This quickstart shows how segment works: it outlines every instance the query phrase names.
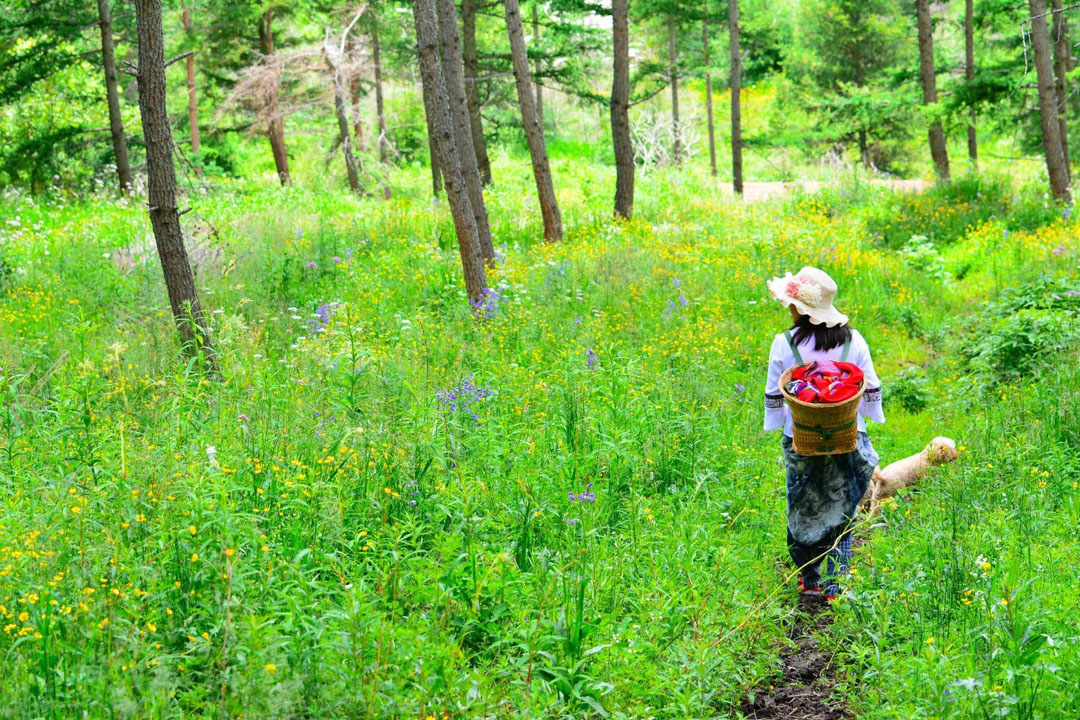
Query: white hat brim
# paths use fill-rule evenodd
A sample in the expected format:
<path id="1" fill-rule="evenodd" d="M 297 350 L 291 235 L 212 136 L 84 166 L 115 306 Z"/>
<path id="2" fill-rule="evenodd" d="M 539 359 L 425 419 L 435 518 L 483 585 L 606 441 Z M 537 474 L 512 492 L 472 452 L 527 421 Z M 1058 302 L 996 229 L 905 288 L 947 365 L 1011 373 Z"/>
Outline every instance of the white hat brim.
<path id="1" fill-rule="evenodd" d="M 848 316 L 840 312 L 832 305 L 826 308 L 818 308 L 809 306 L 797 298 L 791 298 L 783 292 L 784 287 L 791 276 L 786 277 L 775 277 L 767 283 L 768 290 L 774 299 L 786 306 L 794 306 L 803 315 L 807 316 L 812 324 L 819 325 L 824 324 L 829 328 L 847 324 Z"/>

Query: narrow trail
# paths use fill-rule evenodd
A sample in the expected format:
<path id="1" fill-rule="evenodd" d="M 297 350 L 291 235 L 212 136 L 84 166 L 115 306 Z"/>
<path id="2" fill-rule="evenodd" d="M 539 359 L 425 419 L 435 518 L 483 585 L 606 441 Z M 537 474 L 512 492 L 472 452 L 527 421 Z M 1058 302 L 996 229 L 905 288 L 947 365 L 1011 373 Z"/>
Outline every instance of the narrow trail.
<path id="1" fill-rule="evenodd" d="M 766 691 L 756 693 L 752 701 L 744 699 L 742 711 L 745 716 L 759 720 L 847 720 L 853 716 L 842 702 L 829 702 L 835 685 L 835 671 L 832 661 L 832 652 L 821 645 L 820 636 L 827 633 L 832 620 L 826 599 L 819 595 L 804 595 L 799 598 L 796 618 L 790 634 L 794 646 L 785 649 L 780 655 L 783 666 L 782 676 Z"/>
<path id="2" fill-rule="evenodd" d="M 825 188 L 834 186 L 834 184 L 820 181 L 803 181 L 785 182 L 776 181 L 772 182 L 748 182 L 744 183 L 743 201 L 748 202 L 758 202 L 780 197 L 787 197 L 798 191 L 810 194 L 814 194 Z M 927 183 L 920 179 L 906 179 L 902 180 L 882 179 L 869 179 L 862 182 L 871 185 L 884 187 L 897 191 L 918 193 L 927 188 Z M 734 195 L 730 183 L 725 183 L 721 188 L 726 195 Z"/>

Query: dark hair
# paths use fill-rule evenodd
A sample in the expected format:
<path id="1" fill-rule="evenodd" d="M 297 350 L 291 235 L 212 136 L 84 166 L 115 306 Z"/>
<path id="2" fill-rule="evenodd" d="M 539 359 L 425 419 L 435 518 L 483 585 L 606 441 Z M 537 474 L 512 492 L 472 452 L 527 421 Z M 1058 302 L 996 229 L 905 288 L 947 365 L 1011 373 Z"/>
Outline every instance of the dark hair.
<path id="1" fill-rule="evenodd" d="M 852 330 L 849 324 L 845 324 L 829 328 L 824 324 L 813 324 L 808 315 L 801 315 L 792 327 L 794 344 L 798 345 L 810 338 L 814 339 L 816 351 L 826 351 L 842 345 L 852 338 Z"/>

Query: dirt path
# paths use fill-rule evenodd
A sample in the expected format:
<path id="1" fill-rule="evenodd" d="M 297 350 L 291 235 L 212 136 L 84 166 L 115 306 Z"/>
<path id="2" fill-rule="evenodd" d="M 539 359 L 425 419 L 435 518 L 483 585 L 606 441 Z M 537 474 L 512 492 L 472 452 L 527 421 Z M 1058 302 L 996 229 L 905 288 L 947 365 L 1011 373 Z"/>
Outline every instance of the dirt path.
<path id="1" fill-rule="evenodd" d="M 835 683 L 835 670 L 832 664 L 832 651 L 822 647 L 819 637 L 828 633 L 831 616 L 824 596 L 800 596 L 797 608 L 798 612 L 790 636 L 795 646 L 785 649 L 780 656 L 783 666 L 783 675 L 769 690 L 757 693 L 752 702 L 748 699 L 744 700 L 742 711 L 747 717 L 762 720 L 845 720 L 852 717 L 843 703 L 829 703 Z"/>
<path id="2" fill-rule="evenodd" d="M 818 181 L 804 181 L 800 182 L 744 182 L 744 200 L 748 202 L 756 202 L 790 195 L 798 189 L 809 194 L 813 194 L 832 184 Z M 927 187 L 926 183 L 921 179 L 903 180 L 893 180 L 873 179 L 864 181 L 870 184 L 884 186 L 897 191 L 910 192 L 920 192 Z M 731 183 L 725 183 L 723 187 L 726 194 L 733 194 Z"/>

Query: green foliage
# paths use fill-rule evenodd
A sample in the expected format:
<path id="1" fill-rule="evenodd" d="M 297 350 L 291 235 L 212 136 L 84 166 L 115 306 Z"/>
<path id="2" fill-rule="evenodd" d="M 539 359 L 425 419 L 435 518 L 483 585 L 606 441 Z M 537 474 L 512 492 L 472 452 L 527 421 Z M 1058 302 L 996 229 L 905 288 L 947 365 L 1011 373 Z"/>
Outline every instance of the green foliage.
<path id="1" fill-rule="evenodd" d="M 975 382 L 987 382 L 960 349 L 937 338 L 939 327 L 963 323 L 973 303 L 991 301 L 983 323 L 1033 313 L 1075 315 L 1070 229 L 1059 219 L 1028 233 L 973 230 L 940 251 L 949 264 L 966 252 L 978 258 L 947 286 L 871 239 L 867 225 L 877 206 L 899 201 L 882 191 L 854 186 L 824 197 L 756 205 L 733 204 L 712 195 L 707 175 L 671 169 L 639 179 L 637 220 L 610 221 L 610 168 L 582 162 L 577 150 L 553 159 L 567 225 L 567 242 L 543 244 L 528 165 L 500 155 L 488 207 L 504 258 L 489 275 L 500 298 L 483 322 L 466 310 L 457 250 L 444 206 L 432 212 L 424 167 L 394 174 L 395 199 L 358 198 L 303 186 L 210 179 L 183 219 L 224 377 L 213 382 L 183 363 L 140 203 L 60 192 L 34 199 L 9 191 L 0 203 L 0 248 L 11 271 L 0 299 L 0 704 L 14 717 L 353 717 L 358 706 L 375 715 L 474 717 L 525 707 L 532 716 L 613 718 L 735 716 L 748 687 L 768 687 L 784 646 L 795 590 L 785 586 L 783 477 L 774 438 L 761 435 L 759 397 L 770 334 L 785 326 L 783 309 L 765 301 L 761 279 L 812 263 L 828 270 L 839 282 L 841 304 L 871 343 L 888 400 L 889 423 L 870 426 L 884 463 L 920 450 L 932 433 L 956 436 L 961 460 L 933 473 L 911 501 L 885 508 L 835 609 L 835 641 L 844 658 L 837 690 L 864 717 L 971 717 L 980 703 L 1029 702 L 1044 718 L 1078 711 L 1071 681 L 1080 657 L 1065 639 L 1073 629 L 1077 571 L 1076 406 L 1072 354 L 1034 378 L 1023 375 L 972 394 Z M 1047 273 L 1046 285 L 1011 282 L 1015 276 Z M 995 267 L 1011 268 L 1002 288 Z"/>
<path id="2" fill-rule="evenodd" d="M 907 137 L 915 104 L 914 88 L 896 70 L 911 58 L 909 21 L 901 3 L 891 0 L 814 0 L 802 5 L 796 54 L 787 65 L 805 103 L 822 120 L 816 129 L 818 141 L 855 143 L 862 163 L 885 169 L 893 168 L 899 158 L 893 141 Z"/>
<path id="3" fill-rule="evenodd" d="M 867 208 L 865 215 L 869 230 L 886 246 L 896 248 L 910 245 L 916 236 L 923 239 L 915 243 L 942 248 L 964 237 L 970 230 L 994 221 L 1007 231 L 1029 230 L 1047 225 L 1062 214 L 1061 209 L 1045 197 L 1045 190 L 1039 185 L 1025 187 L 1019 192 L 1014 191 L 1007 178 L 985 173 L 964 175 L 948 185 L 933 187 L 924 192 L 883 197 L 883 201 Z"/>
<path id="4" fill-rule="evenodd" d="M 927 406 L 930 400 L 928 389 L 929 384 L 927 379 L 917 366 L 912 366 L 897 373 L 887 386 L 887 393 L 885 394 L 886 408 L 892 407 L 893 402 L 908 413 L 918 413 L 923 411 Z"/>
<path id="5" fill-rule="evenodd" d="M 946 269 L 944 260 L 933 244 L 923 235 L 913 235 L 907 242 L 900 251 L 905 263 L 916 271 L 924 273 L 935 279 L 943 281 L 949 279 L 950 275 Z"/>
<path id="6" fill-rule="evenodd" d="M 1070 281 L 1045 280 L 1006 289 L 999 298 L 987 305 L 980 322 L 970 329 L 963 349 L 972 366 L 989 378 L 1002 380 L 1025 375 L 1061 354 L 1071 344 L 1080 339 L 1080 291 L 1075 290 L 1075 278 Z"/>

